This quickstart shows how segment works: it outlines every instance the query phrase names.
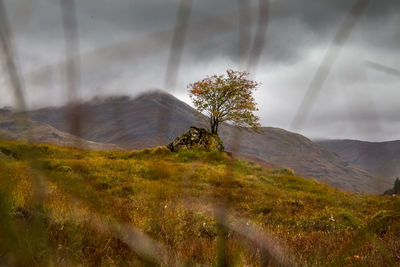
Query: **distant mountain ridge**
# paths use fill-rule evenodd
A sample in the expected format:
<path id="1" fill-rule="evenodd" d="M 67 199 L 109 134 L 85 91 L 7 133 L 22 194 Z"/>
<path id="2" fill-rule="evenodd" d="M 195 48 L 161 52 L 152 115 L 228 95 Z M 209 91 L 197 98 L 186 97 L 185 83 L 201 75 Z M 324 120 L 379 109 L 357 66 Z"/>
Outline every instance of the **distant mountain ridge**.
<path id="1" fill-rule="evenodd" d="M 394 181 L 396 177 L 400 177 L 400 141 L 375 142 L 371 142 L 355 140 L 320 140 L 315 141 L 333 151 L 343 159 L 349 162 L 359 166 L 371 172 L 390 178 Z"/>
<path id="2" fill-rule="evenodd" d="M 45 123 L 31 120 L 24 118 L 18 118 L 11 112 L 7 110 L 0 110 L 0 138 L 11 140 L 21 140 L 52 144 L 62 146 L 77 146 L 88 149 L 95 150 L 105 150 L 120 149 L 115 144 L 104 144 L 83 139 L 68 133 L 59 130 Z"/>
<path id="3" fill-rule="evenodd" d="M 172 95 L 157 91 L 141 95 L 133 99 L 125 96 L 120 97 L 98 98 L 79 104 L 79 109 L 81 113 L 81 137 L 95 142 L 115 144 L 124 149 L 139 149 L 161 145 L 165 145 L 184 132 L 192 125 L 203 127 L 208 127 L 206 117 Z M 219 129 L 219 134 L 227 151 L 233 151 L 237 157 L 266 163 L 266 165 L 276 165 L 290 168 L 302 175 L 348 191 L 375 193 L 381 192 L 391 186 L 391 182 L 387 179 L 373 175 L 359 167 L 345 161 L 331 151 L 301 135 L 276 128 L 264 127 L 264 133 L 254 133 L 225 124 Z M 67 116 L 68 112 L 68 106 L 52 108 L 43 108 L 29 112 L 29 116 L 33 120 L 46 123 L 62 131 L 69 132 Z"/>

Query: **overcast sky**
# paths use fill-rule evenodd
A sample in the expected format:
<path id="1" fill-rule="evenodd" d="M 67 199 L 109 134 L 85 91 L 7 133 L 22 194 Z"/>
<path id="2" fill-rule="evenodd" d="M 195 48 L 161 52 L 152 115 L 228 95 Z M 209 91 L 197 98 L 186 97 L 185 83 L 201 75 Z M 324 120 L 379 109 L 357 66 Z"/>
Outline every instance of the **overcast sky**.
<path id="1" fill-rule="evenodd" d="M 278 127 L 299 132 L 311 138 L 346 138 L 377 141 L 400 139 L 400 77 L 375 70 L 366 66 L 365 61 L 371 61 L 400 70 L 400 0 L 372 0 L 358 21 L 341 50 L 324 85 L 310 108 L 310 112 L 301 128 L 291 129 L 291 124 L 310 83 L 329 48 L 335 35 L 355 1 L 351 0 L 271 0 L 265 42 L 257 69 L 252 71 L 252 78 L 262 83 L 256 94 L 262 125 Z M 133 96 L 154 88 L 165 89 L 165 75 L 178 8 L 180 0 L 78 0 L 76 5 L 79 36 L 82 81 L 79 92 L 80 99 L 88 99 L 96 95 L 125 94 Z M 5 0 L 8 17 L 14 37 L 20 70 L 24 78 L 24 88 L 29 108 L 63 104 L 67 99 L 66 87 L 60 65 L 65 59 L 64 36 L 61 17 L 60 0 Z M 193 0 L 189 26 L 181 59 L 176 85 L 167 90 L 182 100 L 189 103 L 186 85 L 215 73 L 222 74 L 227 69 L 241 69 L 244 65 L 239 54 L 238 12 L 238 0 Z M 2 68 L 0 91 L 0 106 L 13 106 L 14 100 Z M 249 1 L 251 16 L 249 31 L 253 40 L 258 18 L 258 1 Z"/>

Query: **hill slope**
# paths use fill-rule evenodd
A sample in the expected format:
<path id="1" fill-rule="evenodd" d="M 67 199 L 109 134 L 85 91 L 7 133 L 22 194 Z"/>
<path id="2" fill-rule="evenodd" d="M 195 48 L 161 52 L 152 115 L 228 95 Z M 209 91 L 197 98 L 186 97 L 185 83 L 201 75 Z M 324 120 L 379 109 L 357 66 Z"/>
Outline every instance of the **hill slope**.
<path id="1" fill-rule="evenodd" d="M 125 97 L 98 98 L 91 101 L 80 104 L 78 108 L 81 113 L 81 137 L 85 139 L 105 143 L 111 143 L 116 144 L 126 149 L 139 149 L 157 146 L 168 142 L 185 131 L 193 124 L 201 125 L 201 118 L 196 111 L 186 104 L 170 95 L 156 92 L 155 93 L 145 94 L 133 99 Z M 30 112 L 31 119 L 47 123 L 62 131 L 69 131 L 68 116 L 69 108 L 64 106 L 59 108 L 46 108 Z M 163 116 L 161 122 L 164 126 L 162 130 L 158 131 L 159 116 Z M 167 128 L 166 121 L 169 121 L 170 127 Z"/>
<path id="2" fill-rule="evenodd" d="M 45 123 L 31 120 L 16 118 L 10 111 L 0 110 L 0 136 L 2 139 L 17 140 L 29 140 L 38 143 L 44 143 L 62 146 L 77 146 L 89 149 L 98 150 L 103 150 L 118 149 L 118 146 L 111 144 L 104 144 L 96 142 L 84 140 L 73 135 L 59 130 Z"/>
<path id="3" fill-rule="evenodd" d="M 160 262 L 162 266 L 188 265 L 215 266 L 224 246 L 231 266 L 263 266 L 270 260 L 290 266 L 348 266 L 395 266 L 399 260 L 396 253 L 400 247 L 399 234 L 400 198 L 388 196 L 368 196 L 345 193 L 323 184 L 296 176 L 282 170 L 271 170 L 252 163 L 232 159 L 223 153 L 207 153 L 200 151 L 186 151 L 171 153 L 165 148 L 150 149 L 132 152 L 116 151 L 89 151 L 45 145 L 28 145 L 18 142 L 0 141 L 0 151 L 6 151 L 9 156 L 0 156 L 0 264 L 26 266 L 32 263 L 42 266 L 59 264 L 93 266 L 113 265 L 124 266 L 153 266 Z M 219 204 L 228 209 L 230 216 L 224 223 L 227 229 L 219 227 L 215 218 L 222 215 L 214 207 Z M 219 242 L 224 235 L 226 243 Z"/>
<path id="4" fill-rule="evenodd" d="M 326 147 L 337 154 L 346 161 L 350 162 L 374 173 L 390 178 L 394 181 L 395 178 L 400 176 L 400 141 L 376 142 L 370 142 L 354 140 L 321 140 L 316 142 Z"/>
<path id="5" fill-rule="evenodd" d="M 242 141 L 239 148 L 239 153 L 246 155 L 250 155 L 275 164 L 286 167 L 291 168 L 296 172 L 306 177 L 311 177 L 335 187 L 356 192 L 367 192 L 371 193 L 382 192 L 387 188 L 391 187 L 391 179 L 387 179 L 373 175 L 360 167 L 347 162 L 328 149 L 311 141 L 302 135 L 286 131 L 282 129 L 268 127 L 264 127 L 264 133 L 260 134 L 256 134 L 249 132 L 243 132 L 242 137 Z M 229 132 L 224 134 L 224 129 L 221 136 L 233 135 Z M 225 145 L 225 140 L 230 138 L 223 138 Z"/>
<path id="6" fill-rule="evenodd" d="M 152 92 L 140 96 L 134 99 L 127 97 L 115 97 L 95 100 L 79 104 L 82 122 L 82 138 L 103 143 L 113 143 L 125 149 L 139 149 L 166 144 L 185 131 L 192 125 L 207 127 L 206 118 L 188 105 L 169 94 L 158 92 Z M 253 159 L 287 167 L 304 176 L 316 179 L 336 187 L 357 192 L 382 192 L 391 186 L 391 180 L 379 178 L 358 167 L 346 162 L 322 146 L 312 142 L 303 136 L 280 129 L 268 127 L 264 128 L 264 133 L 256 133 L 238 129 L 229 125 L 225 124 L 220 129 L 219 134 L 227 150 L 232 151 L 234 147 L 238 148 L 236 155 L 241 158 Z M 45 108 L 30 112 L 31 119 L 47 123 L 62 131 L 69 131 L 67 119 L 68 107 L 60 107 L 58 108 Z"/>

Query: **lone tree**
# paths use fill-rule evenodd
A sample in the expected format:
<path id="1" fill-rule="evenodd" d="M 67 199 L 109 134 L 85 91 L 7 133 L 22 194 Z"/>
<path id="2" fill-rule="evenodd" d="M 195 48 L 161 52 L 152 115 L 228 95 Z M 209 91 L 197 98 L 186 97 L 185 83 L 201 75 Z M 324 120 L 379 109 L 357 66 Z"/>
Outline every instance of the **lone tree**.
<path id="1" fill-rule="evenodd" d="M 258 110 L 253 94 L 259 85 L 257 82 L 247 79 L 248 73 L 239 71 L 227 70 L 225 75 L 213 75 L 195 83 L 189 84 L 189 95 L 194 105 L 199 112 L 204 112 L 208 115 L 210 128 L 211 133 L 217 134 L 219 125 L 223 122 L 228 121 L 232 122 L 236 125 L 242 127 L 249 127 L 255 130 L 260 129 L 259 117 L 253 114 Z"/>

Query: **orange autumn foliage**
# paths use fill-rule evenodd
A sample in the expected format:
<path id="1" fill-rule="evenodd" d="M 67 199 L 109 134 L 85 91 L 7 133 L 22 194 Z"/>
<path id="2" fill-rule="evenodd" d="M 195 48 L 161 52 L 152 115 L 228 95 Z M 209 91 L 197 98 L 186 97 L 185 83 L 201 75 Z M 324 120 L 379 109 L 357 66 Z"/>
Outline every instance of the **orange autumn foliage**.
<path id="1" fill-rule="evenodd" d="M 233 122 L 236 126 L 243 127 L 249 127 L 255 130 L 260 129 L 259 117 L 253 113 L 258 110 L 257 105 L 253 96 L 253 93 L 260 84 L 247 78 L 248 73 L 239 71 L 227 70 L 226 75 L 213 75 L 195 83 L 189 84 L 189 95 L 194 105 L 198 111 L 206 114 L 209 118 L 210 132 L 218 134 L 218 126 L 223 122 Z"/>

